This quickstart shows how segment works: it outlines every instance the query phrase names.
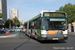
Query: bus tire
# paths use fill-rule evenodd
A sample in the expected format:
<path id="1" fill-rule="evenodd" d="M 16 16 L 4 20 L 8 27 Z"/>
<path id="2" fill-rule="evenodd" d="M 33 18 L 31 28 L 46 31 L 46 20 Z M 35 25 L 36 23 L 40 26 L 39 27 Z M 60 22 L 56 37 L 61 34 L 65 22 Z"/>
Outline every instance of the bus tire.
<path id="1" fill-rule="evenodd" d="M 28 36 L 31 37 L 30 33 L 29 32 Z"/>
<path id="2" fill-rule="evenodd" d="M 36 34 L 35 37 L 36 41 L 38 37 Z"/>

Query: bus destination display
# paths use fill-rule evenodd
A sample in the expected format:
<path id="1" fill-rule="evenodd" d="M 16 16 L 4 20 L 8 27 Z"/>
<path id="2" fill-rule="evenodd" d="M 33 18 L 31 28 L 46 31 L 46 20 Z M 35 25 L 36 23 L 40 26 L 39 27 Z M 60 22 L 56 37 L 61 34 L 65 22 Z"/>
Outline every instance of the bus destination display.
<path id="1" fill-rule="evenodd" d="M 44 16 L 65 16 L 65 13 L 50 13 L 46 12 L 45 14 L 44 12 Z"/>

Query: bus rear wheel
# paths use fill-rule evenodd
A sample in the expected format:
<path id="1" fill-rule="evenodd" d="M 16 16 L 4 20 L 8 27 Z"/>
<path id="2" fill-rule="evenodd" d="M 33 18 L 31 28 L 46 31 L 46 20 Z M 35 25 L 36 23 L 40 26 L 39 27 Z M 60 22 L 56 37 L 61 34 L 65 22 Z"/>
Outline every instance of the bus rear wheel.
<path id="1" fill-rule="evenodd" d="M 39 36 L 35 35 L 35 39 L 39 38 L 37 37 Z"/>
<path id="2" fill-rule="evenodd" d="M 30 33 L 28 36 L 31 37 Z"/>

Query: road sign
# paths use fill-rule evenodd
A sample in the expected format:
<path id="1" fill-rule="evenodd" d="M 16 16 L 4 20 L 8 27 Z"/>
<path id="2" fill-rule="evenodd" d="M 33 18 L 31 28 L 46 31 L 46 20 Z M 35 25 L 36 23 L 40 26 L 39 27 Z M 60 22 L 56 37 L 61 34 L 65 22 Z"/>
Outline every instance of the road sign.
<path id="1" fill-rule="evenodd" d="M 6 34 L 10 33 L 8 32 L 10 31 L 6 31 Z"/>
<path id="2" fill-rule="evenodd" d="M 17 29 L 16 31 L 15 29 L 15 33 L 18 33 Z"/>

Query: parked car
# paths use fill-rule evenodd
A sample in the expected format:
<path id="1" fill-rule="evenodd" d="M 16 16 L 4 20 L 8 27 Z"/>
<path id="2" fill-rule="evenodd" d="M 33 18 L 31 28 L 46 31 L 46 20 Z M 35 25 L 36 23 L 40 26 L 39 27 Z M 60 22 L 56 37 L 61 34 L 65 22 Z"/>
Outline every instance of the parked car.
<path id="1" fill-rule="evenodd" d="M 7 30 L 10 32 L 10 31 L 9 27 Z"/>
<path id="2" fill-rule="evenodd" d="M 19 31 L 24 32 L 27 30 L 25 28 L 20 28 L 22 29 Z"/>
<path id="3" fill-rule="evenodd" d="M 4 29 L 0 29 L 0 33 L 3 34 L 4 33 Z"/>
<path id="4" fill-rule="evenodd" d="M 11 32 L 15 31 L 13 30 L 15 29 L 10 29 Z"/>
<path id="5" fill-rule="evenodd" d="M 4 32 L 4 29 L 0 29 L 1 32 Z"/>
<path id="6" fill-rule="evenodd" d="M 8 31 L 8 29 L 4 29 L 4 32 Z"/>
<path id="7" fill-rule="evenodd" d="M 20 31 L 21 29 L 22 28 L 17 28 L 17 31 Z"/>
<path id="8" fill-rule="evenodd" d="M 14 32 L 15 30 L 19 31 L 22 29 L 20 28 L 14 28 Z"/>

